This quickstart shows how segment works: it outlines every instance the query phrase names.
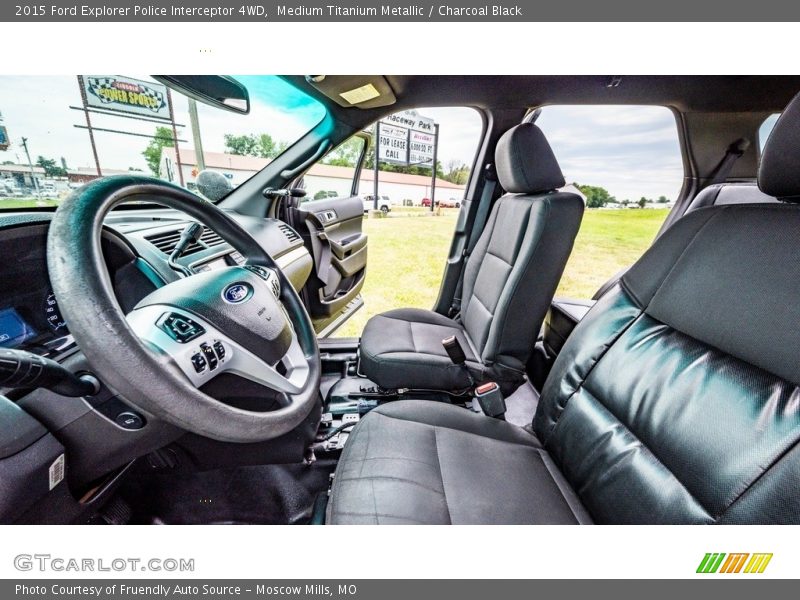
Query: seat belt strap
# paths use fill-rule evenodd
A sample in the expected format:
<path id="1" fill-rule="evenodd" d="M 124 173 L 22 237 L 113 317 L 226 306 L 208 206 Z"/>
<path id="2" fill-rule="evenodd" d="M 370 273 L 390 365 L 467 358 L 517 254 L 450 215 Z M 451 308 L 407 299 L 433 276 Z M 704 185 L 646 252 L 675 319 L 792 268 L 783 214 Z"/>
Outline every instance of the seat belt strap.
<path id="1" fill-rule="evenodd" d="M 484 183 L 475 218 L 468 240 L 463 252 L 459 277 L 450 311 L 450 315 L 457 315 L 461 307 L 461 297 L 463 289 L 463 279 L 467 260 L 474 250 L 486 224 L 495 192 L 497 188 L 497 177 L 494 165 L 487 163 L 484 173 Z"/>
<path id="2" fill-rule="evenodd" d="M 497 186 L 497 177 L 493 164 L 486 165 L 484 180 L 484 185 L 481 197 L 464 256 L 466 261 L 473 251 L 484 229 L 490 210 L 492 202 Z"/>
<path id="3" fill-rule="evenodd" d="M 714 185 L 724 183 L 727 179 L 736 161 L 746 152 L 750 145 L 750 141 L 744 138 L 740 138 L 731 144 L 728 148 L 724 156 L 710 177 L 709 185 Z"/>

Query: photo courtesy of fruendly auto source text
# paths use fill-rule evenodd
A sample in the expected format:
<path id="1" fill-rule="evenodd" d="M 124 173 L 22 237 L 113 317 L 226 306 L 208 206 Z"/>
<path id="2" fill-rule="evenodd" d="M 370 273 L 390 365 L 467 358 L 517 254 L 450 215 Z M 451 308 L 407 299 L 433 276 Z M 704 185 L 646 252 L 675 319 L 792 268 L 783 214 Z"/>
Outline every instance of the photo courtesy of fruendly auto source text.
<path id="1" fill-rule="evenodd" d="M 4 30 L 0 67 L 0 596 L 17 600 L 397 600 L 612 593 L 624 597 L 784 595 L 800 570 L 800 326 L 800 78 L 795 49 L 800 8 L 784 2 L 583 0 L 510 2 L 193 0 L 18 0 L 0 7 Z"/>

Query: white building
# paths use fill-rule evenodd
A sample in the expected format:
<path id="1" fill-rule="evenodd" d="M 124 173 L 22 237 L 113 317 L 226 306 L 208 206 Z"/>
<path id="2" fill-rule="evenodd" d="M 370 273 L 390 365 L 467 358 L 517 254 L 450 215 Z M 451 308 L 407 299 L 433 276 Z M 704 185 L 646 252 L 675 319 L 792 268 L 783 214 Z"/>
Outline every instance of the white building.
<path id="1" fill-rule="evenodd" d="M 389 196 L 396 204 L 402 204 L 404 200 L 411 200 L 413 204 L 419 205 L 423 198 L 430 198 L 431 190 L 431 177 L 381 171 L 379 177 L 379 195 Z M 238 186 L 270 163 L 269 159 L 212 152 L 204 152 L 205 168 L 219 171 L 229 178 L 234 186 Z M 304 179 L 305 188 L 312 198 L 317 191 L 335 192 L 336 196 L 349 196 L 354 172 L 352 168 L 320 164 L 316 164 L 309 170 Z M 193 184 L 198 173 L 195 154 L 192 149 L 180 148 L 181 166 L 185 185 Z M 163 148 L 162 153 L 160 176 L 171 181 L 179 182 L 175 148 Z M 436 200 L 455 199 L 459 201 L 463 198 L 465 187 L 437 178 L 436 183 Z M 361 173 L 359 188 L 360 195 L 373 195 L 374 171 L 365 169 Z"/>

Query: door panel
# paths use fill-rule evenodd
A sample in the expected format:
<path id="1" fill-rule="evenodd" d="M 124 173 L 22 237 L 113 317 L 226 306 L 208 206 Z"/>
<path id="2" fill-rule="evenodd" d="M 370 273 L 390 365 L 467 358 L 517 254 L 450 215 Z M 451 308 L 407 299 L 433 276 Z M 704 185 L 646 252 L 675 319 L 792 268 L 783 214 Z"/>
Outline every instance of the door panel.
<path id="1" fill-rule="evenodd" d="M 360 295 L 366 276 L 368 240 L 362 230 L 363 220 L 363 202 L 360 196 L 355 195 L 347 198 L 327 198 L 303 202 L 292 210 L 292 219 L 296 230 L 300 232 L 306 245 L 314 258 L 315 266 L 314 271 L 303 289 L 303 297 L 317 333 L 327 335 L 340 325 L 363 305 Z"/>

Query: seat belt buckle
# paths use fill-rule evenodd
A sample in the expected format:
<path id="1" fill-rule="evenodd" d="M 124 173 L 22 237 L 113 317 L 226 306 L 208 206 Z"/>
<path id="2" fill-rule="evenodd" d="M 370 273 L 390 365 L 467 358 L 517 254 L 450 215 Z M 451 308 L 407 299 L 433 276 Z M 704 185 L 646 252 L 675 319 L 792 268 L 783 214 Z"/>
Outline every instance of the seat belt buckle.
<path id="1" fill-rule="evenodd" d="M 466 362 L 466 355 L 458 340 L 455 335 L 443 339 L 442 344 L 448 356 L 453 363 L 457 365 L 464 365 Z"/>
<path id="2" fill-rule="evenodd" d="M 487 416 L 495 418 L 500 418 L 506 413 L 506 406 L 504 398 L 499 386 L 496 382 L 491 381 L 483 383 L 475 388 L 474 394 L 482 410 Z"/>

